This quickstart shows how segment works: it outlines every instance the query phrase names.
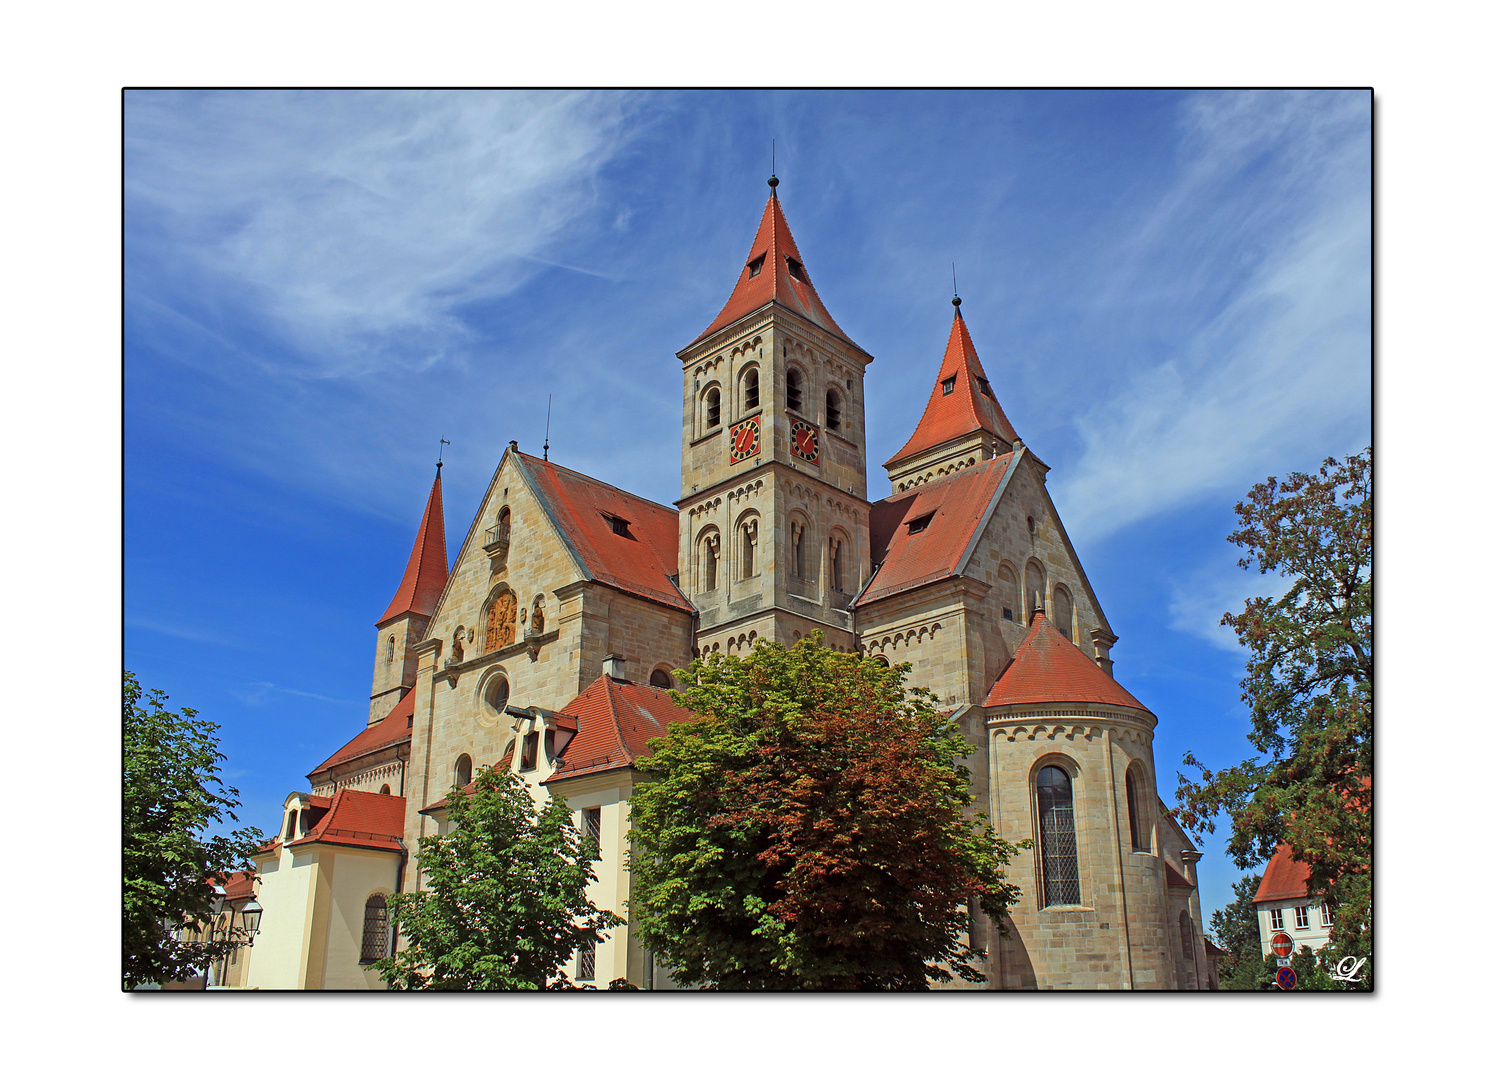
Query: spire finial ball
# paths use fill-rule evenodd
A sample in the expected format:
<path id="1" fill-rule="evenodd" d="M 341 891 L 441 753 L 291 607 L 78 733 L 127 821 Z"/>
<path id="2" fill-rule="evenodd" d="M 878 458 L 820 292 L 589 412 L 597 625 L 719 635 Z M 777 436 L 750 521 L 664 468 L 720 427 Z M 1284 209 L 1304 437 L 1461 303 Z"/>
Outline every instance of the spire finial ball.
<path id="1" fill-rule="evenodd" d="M 959 296 L 954 296 L 951 302 L 954 307 L 959 310 L 962 301 Z"/>
<path id="2" fill-rule="evenodd" d="M 772 190 L 778 187 L 779 181 L 777 176 L 771 174 L 771 176 L 768 180 L 768 185 Z"/>

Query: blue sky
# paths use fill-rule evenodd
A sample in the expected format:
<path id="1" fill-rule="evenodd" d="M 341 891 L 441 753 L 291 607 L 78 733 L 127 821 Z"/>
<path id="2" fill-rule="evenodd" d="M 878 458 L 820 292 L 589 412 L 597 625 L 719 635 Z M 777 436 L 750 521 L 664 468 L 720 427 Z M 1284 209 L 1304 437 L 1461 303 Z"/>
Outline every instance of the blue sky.
<path id="1" fill-rule="evenodd" d="M 917 422 L 949 330 L 950 263 L 955 262 L 968 325 L 996 392 L 1022 438 L 1050 465 L 1049 487 L 1115 632 L 1116 676 L 1160 717 L 1154 754 L 1166 801 L 1183 752 L 1224 764 L 1249 753 L 1238 686 L 1244 657 L 1218 619 L 1269 582 L 1236 568 L 1231 507 L 1255 481 L 1358 450 L 1370 440 L 1370 95 L 1352 92 L 870 92 L 622 93 L 127 93 L 125 111 L 124 298 L 125 664 L 216 723 L 250 823 L 271 828 L 281 799 L 364 722 L 377 619 L 398 582 L 430 481 L 440 437 L 449 438 L 444 479 L 452 554 L 507 441 L 538 452 L 551 394 L 553 459 L 667 504 L 679 496 L 679 366 L 673 354 L 706 327 L 729 293 L 763 207 L 773 137 L 786 215 L 823 301 L 850 336 L 875 356 L 866 381 L 872 497 L 888 493 L 881 464 Z M 1207 912 L 1225 902 L 1237 876 L 1217 835 L 1203 836 L 1202 899 Z"/>

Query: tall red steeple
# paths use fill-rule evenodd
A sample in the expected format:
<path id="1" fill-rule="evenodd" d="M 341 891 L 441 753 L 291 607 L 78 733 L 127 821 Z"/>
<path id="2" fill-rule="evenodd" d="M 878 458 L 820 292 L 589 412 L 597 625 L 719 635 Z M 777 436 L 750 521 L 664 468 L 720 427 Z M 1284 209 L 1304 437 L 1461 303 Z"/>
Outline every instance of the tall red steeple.
<path id="1" fill-rule="evenodd" d="M 954 456 L 966 454 L 979 445 L 996 453 L 1006 452 L 1018 438 L 989 384 L 960 311 L 960 299 L 954 298 L 956 309 L 945 353 L 925 411 L 909 440 L 884 466 L 893 474 L 919 456 L 949 444 Z M 936 458 L 918 463 L 920 468 L 938 464 Z"/>
<path id="2" fill-rule="evenodd" d="M 381 625 L 404 614 L 431 615 L 446 584 L 449 572 L 446 552 L 440 466 L 437 472 L 403 578 L 389 606 L 376 625 Z"/>
<path id="3" fill-rule="evenodd" d="M 772 302 L 776 302 L 844 341 L 856 346 L 830 315 L 812 285 L 787 223 L 776 192 L 777 178 L 770 178 L 771 191 L 749 254 L 736 285 L 725 306 L 709 326 L 691 344 L 695 344 L 724 327 Z"/>

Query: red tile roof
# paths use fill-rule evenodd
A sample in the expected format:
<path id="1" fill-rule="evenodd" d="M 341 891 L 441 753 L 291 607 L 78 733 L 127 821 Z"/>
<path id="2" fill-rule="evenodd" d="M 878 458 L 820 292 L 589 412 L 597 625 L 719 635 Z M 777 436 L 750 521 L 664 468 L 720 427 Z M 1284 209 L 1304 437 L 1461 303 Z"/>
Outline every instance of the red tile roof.
<path id="1" fill-rule="evenodd" d="M 403 578 L 388 607 L 376 626 L 405 613 L 432 614 L 446 584 L 449 572 L 446 553 L 440 472 L 439 468 Z"/>
<path id="2" fill-rule="evenodd" d="M 1279 844 L 1268 864 L 1254 899 L 1258 903 L 1277 900 L 1307 898 L 1308 894 L 1307 884 L 1310 871 L 1308 866 L 1293 859 L 1288 844 Z"/>
<path id="3" fill-rule="evenodd" d="M 902 448 L 885 464 L 885 468 L 916 454 L 981 430 L 991 432 L 1011 446 L 1017 439 L 1015 431 L 989 387 L 984 391 L 982 387 L 986 377 L 959 309 L 954 318 L 944 357 L 926 408 L 914 432 Z M 942 384 L 953 377 L 956 382 L 951 393 L 944 393 Z"/>
<path id="4" fill-rule="evenodd" d="M 1029 633 L 1018 649 L 1013 661 L 996 680 L 984 704 L 988 706 L 1057 702 L 1108 704 L 1142 709 L 1146 708 L 1090 658 L 1055 629 L 1043 612 L 1035 612 Z"/>
<path id="5" fill-rule="evenodd" d="M 226 896 L 230 900 L 245 898 L 254 895 L 256 880 L 253 874 L 242 872 L 235 872 L 230 874 L 224 887 Z"/>
<path id="6" fill-rule="evenodd" d="M 829 314 L 811 283 L 786 221 L 776 194 L 771 193 L 747 259 L 736 285 L 725 306 L 705 331 L 692 341 L 692 345 L 748 314 L 772 302 L 776 302 L 844 341 L 857 347 Z M 760 271 L 754 275 L 751 268 L 761 259 Z M 791 267 L 790 260 L 798 267 L 798 276 Z"/>
<path id="7" fill-rule="evenodd" d="M 578 731 L 566 748 L 561 765 L 545 783 L 631 766 L 640 757 L 647 756 L 648 740 L 665 735 L 669 723 L 688 721 L 689 713 L 674 702 L 667 691 L 655 687 L 617 681 L 603 674 L 561 711 L 578 720 Z"/>
<path id="8" fill-rule="evenodd" d="M 992 503 L 1013 456 L 1006 454 L 875 502 L 870 509 L 871 559 L 879 567 L 858 602 L 859 607 L 890 595 L 951 576 L 958 569 L 966 551 Z M 930 514 L 934 515 L 922 531 L 911 535 L 907 525 Z"/>
<path id="9" fill-rule="evenodd" d="M 406 692 L 388 715 L 377 723 L 367 726 L 330 757 L 307 774 L 309 778 L 333 767 L 389 747 L 409 742 L 411 738 L 415 691 L 414 686 Z"/>
<path id="10" fill-rule="evenodd" d="M 1194 885 L 1190 883 L 1187 877 L 1169 863 L 1165 862 L 1167 886 L 1172 888 L 1193 889 Z"/>
<path id="11" fill-rule="evenodd" d="M 590 577 L 631 593 L 689 613 L 694 609 L 670 578 L 678 573 L 678 512 L 548 461 L 521 453 L 517 454 L 537 495 L 548 509 L 556 525 Z M 627 536 L 615 533 L 610 516 L 627 521 Z"/>
<path id="12" fill-rule="evenodd" d="M 389 851 L 402 851 L 400 840 L 403 834 L 405 803 L 404 797 L 344 789 L 332 796 L 330 809 L 306 835 L 289 843 L 288 847 L 306 845 L 316 842 Z"/>

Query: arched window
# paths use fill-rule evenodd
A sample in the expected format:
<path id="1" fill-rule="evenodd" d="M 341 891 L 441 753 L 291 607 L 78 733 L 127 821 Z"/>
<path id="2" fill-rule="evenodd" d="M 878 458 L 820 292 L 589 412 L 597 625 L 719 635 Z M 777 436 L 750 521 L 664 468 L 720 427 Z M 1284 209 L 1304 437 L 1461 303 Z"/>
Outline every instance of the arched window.
<path id="1" fill-rule="evenodd" d="M 829 542 L 830 566 L 830 585 L 832 589 L 839 592 L 843 591 L 842 568 L 842 541 L 836 537 L 832 537 Z"/>
<path id="2" fill-rule="evenodd" d="M 1194 931 L 1192 919 L 1186 910 L 1180 913 L 1180 931 L 1183 944 L 1183 953 L 1186 960 L 1192 963 L 1194 958 Z"/>
<path id="3" fill-rule="evenodd" d="M 720 393 L 718 389 L 713 387 L 706 393 L 706 427 L 711 428 L 719 425 L 721 416 Z"/>
<path id="4" fill-rule="evenodd" d="M 485 639 L 485 652 L 491 652 L 514 643 L 517 602 L 513 593 L 506 591 L 493 601 L 488 612 Z"/>
<path id="5" fill-rule="evenodd" d="M 1014 621 L 1019 617 L 1017 613 L 1021 609 L 1018 601 L 1019 589 L 1016 574 L 1011 566 L 1004 564 L 998 570 L 998 591 L 1002 618 L 1009 621 Z"/>
<path id="6" fill-rule="evenodd" d="M 493 533 L 493 541 L 506 543 L 510 540 L 511 510 L 506 506 L 499 513 Z"/>
<path id="7" fill-rule="evenodd" d="M 387 638 L 386 655 L 386 663 L 393 662 L 395 647 L 395 638 L 393 634 Z"/>
<path id="8" fill-rule="evenodd" d="M 740 577 L 744 579 L 752 577 L 756 573 L 755 562 L 755 551 L 757 542 L 758 522 L 756 518 L 750 518 L 740 523 L 739 534 L 741 555 L 740 564 Z"/>
<path id="9" fill-rule="evenodd" d="M 1074 640 L 1072 631 L 1073 603 L 1068 591 L 1063 585 L 1056 585 L 1054 589 L 1053 614 L 1052 618 L 1055 626 L 1067 640 Z"/>
<path id="10" fill-rule="evenodd" d="M 391 790 L 390 785 L 384 783 L 381 787 L 379 794 L 383 795 L 387 795 L 391 794 Z"/>
<path id="11" fill-rule="evenodd" d="M 1125 785 L 1131 844 L 1133 851 L 1149 851 L 1149 846 L 1141 823 L 1139 805 L 1133 770 L 1129 769 L 1125 775 Z"/>
<path id="12" fill-rule="evenodd" d="M 381 959 L 387 954 L 389 934 L 389 917 L 386 899 L 383 895 L 375 894 L 366 901 L 364 917 L 361 956 L 361 963 L 372 963 Z"/>
<path id="13" fill-rule="evenodd" d="M 658 668 L 651 673 L 649 680 L 649 685 L 659 688 L 666 689 L 671 689 L 673 685 L 669 674 L 665 668 Z"/>
<path id="14" fill-rule="evenodd" d="M 804 522 L 792 519 L 790 523 L 790 572 L 792 577 L 803 583 L 808 580 L 810 571 L 807 555 L 808 550 L 806 537 L 807 527 Z"/>
<path id="15" fill-rule="evenodd" d="M 802 410 L 802 382 L 800 373 L 792 368 L 786 374 L 786 405 L 787 409 L 798 412 Z"/>
<path id="16" fill-rule="evenodd" d="M 759 407 L 759 376 L 757 367 L 749 368 L 743 378 L 743 407 L 746 410 Z"/>
<path id="17" fill-rule="evenodd" d="M 1037 793 L 1044 906 L 1078 905 L 1080 901 L 1077 846 L 1074 823 L 1072 784 L 1069 775 L 1058 766 L 1046 766 L 1037 773 Z"/>
<path id="18" fill-rule="evenodd" d="M 1043 567 L 1038 561 L 1030 559 L 1025 570 L 1025 610 L 1023 614 L 1026 622 L 1031 623 L 1034 612 L 1045 609 L 1045 575 Z"/>
<path id="19" fill-rule="evenodd" d="M 880 654 L 872 657 L 873 662 L 878 664 L 885 668 L 889 668 L 891 666 L 889 661 L 886 656 Z"/>
<path id="20" fill-rule="evenodd" d="M 841 399 L 839 394 L 834 390 L 828 390 L 826 397 L 826 427 L 830 430 L 841 430 Z"/>
<path id="21" fill-rule="evenodd" d="M 454 784 L 459 787 L 466 787 L 472 780 L 472 761 L 468 754 L 461 754 L 454 767 Z"/>
<path id="22" fill-rule="evenodd" d="M 719 544 L 719 536 L 714 530 L 702 535 L 700 542 L 700 548 L 702 563 L 702 579 L 705 591 L 711 591 L 718 588 L 718 565 L 720 557 Z"/>

